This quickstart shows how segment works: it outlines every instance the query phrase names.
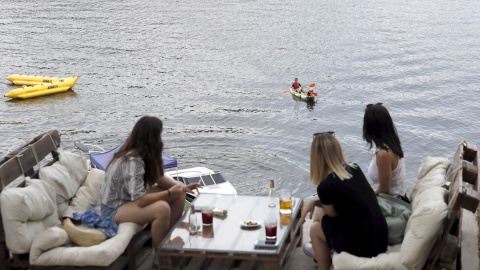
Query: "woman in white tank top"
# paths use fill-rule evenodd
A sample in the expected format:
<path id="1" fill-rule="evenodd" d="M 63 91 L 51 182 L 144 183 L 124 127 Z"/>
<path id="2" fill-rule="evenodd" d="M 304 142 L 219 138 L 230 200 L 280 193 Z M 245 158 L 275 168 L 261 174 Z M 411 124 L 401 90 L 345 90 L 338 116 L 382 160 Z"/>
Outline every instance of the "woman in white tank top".
<path id="1" fill-rule="evenodd" d="M 373 183 L 373 187 L 376 193 L 381 193 L 406 197 L 406 174 L 403 149 L 392 119 L 388 111 L 381 103 L 367 105 L 364 116 L 363 131 L 363 138 L 367 143 L 371 149 L 374 143 L 376 148 L 375 155 L 372 160 L 368 169 L 368 176 Z"/>

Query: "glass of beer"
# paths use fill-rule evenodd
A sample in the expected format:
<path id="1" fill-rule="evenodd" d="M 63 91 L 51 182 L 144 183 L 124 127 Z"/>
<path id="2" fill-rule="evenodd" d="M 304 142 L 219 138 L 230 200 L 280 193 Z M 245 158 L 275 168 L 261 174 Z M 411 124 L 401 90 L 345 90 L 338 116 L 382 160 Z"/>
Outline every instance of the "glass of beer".
<path id="1" fill-rule="evenodd" d="M 293 202 L 291 194 L 289 191 L 282 191 L 279 198 L 280 200 L 280 214 L 285 215 L 290 215 L 292 212 L 292 210 L 291 210 Z"/>

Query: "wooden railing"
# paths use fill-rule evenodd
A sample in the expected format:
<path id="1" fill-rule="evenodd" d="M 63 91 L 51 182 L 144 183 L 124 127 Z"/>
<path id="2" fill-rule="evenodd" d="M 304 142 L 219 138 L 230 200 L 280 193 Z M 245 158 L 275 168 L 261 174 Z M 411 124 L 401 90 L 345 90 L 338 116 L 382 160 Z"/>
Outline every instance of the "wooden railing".
<path id="1" fill-rule="evenodd" d="M 437 242 L 433 249 L 426 267 L 428 270 L 447 269 L 461 269 L 461 252 L 462 234 L 461 230 L 462 226 L 462 213 L 463 209 L 475 213 L 479 205 L 480 199 L 480 181 L 479 168 L 480 164 L 479 147 L 475 145 L 462 141 L 459 145 L 454 155 L 452 165 L 452 171 L 448 179 L 450 183 L 448 199 L 449 212 L 443 226 L 443 232 L 441 237 Z"/>

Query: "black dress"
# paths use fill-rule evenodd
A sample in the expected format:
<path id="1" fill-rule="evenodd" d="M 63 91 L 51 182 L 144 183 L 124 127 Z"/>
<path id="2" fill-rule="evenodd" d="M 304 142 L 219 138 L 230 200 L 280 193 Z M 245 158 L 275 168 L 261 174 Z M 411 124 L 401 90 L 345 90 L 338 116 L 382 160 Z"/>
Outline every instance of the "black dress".
<path id="1" fill-rule="evenodd" d="M 322 228 L 326 237 L 329 247 L 339 253 L 344 251 L 356 256 L 363 257 L 374 257 L 387 250 L 388 240 L 388 228 L 384 217 L 380 209 L 374 192 L 369 184 L 360 168 L 355 164 L 356 168 L 346 167 L 347 171 L 353 176 L 349 179 L 341 181 L 334 173 L 329 174 L 318 186 L 317 190 L 320 201 L 325 205 L 333 205 L 337 213 L 337 217 L 332 217 L 324 215 L 322 221 Z"/>

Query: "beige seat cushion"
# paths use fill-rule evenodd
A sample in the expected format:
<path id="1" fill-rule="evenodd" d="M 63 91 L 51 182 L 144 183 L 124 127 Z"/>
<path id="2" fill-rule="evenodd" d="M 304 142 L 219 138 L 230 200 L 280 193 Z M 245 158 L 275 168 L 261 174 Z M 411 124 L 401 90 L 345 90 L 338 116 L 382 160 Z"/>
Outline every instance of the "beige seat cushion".
<path id="1" fill-rule="evenodd" d="M 101 170 L 97 169 L 93 169 L 89 172 L 85 181 L 82 186 L 78 189 L 69 206 L 63 213 L 63 217 L 73 218 L 73 213 L 77 212 L 79 213 L 83 213 L 90 208 L 97 212 L 97 214 L 100 214 L 100 190 L 104 180 L 105 176 L 105 172 Z"/>
<path id="2" fill-rule="evenodd" d="M 415 199 L 412 203 L 413 211 L 411 216 L 407 224 L 405 236 L 400 250 L 401 262 L 410 269 L 422 269 L 425 264 L 432 249 L 441 226 L 448 212 L 448 208 L 445 202 L 445 196 L 447 192 L 445 188 L 433 186 L 426 186 L 418 190 Z"/>
<path id="3" fill-rule="evenodd" d="M 64 151 L 59 153 L 59 163 L 66 167 L 72 179 L 80 185 L 82 185 L 85 180 L 87 176 L 88 172 L 87 160 L 81 155 L 69 152 Z"/>
<path id="4" fill-rule="evenodd" d="M 56 199 L 58 215 L 62 216 L 63 212 L 68 206 L 68 202 L 75 194 L 78 188 L 82 185 L 86 178 L 88 171 L 85 158 L 80 155 L 68 152 L 59 152 L 59 161 L 49 166 L 41 168 L 39 172 L 39 178 L 47 182 L 56 189 Z"/>
<path id="5" fill-rule="evenodd" d="M 444 186 L 447 180 L 446 177 L 446 173 L 451 163 L 448 159 L 439 157 L 428 157 L 424 159 L 419 167 L 417 174 L 417 180 L 413 189 L 410 195 L 410 199 L 413 201 L 418 190 L 426 186 L 435 186 L 440 187 Z"/>
<path id="6" fill-rule="evenodd" d="M 332 262 L 335 270 L 353 270 L 351 269 L 360 270 L 408 270 L 408 268 L 403 265 L 400 260 L 400 252 L 399 252 L 401 244 L 393 246 L 389 246 L 387 252 L 372 258 L 357 257 L 346 252 L 337 253 L 336 252 L 332 258 Z"/>
<path id="7" fill-rule="evenodd" d="M 0 195 L 2 219 L 5 233 L 6 245 L 11 252 L 15 254 L 21 254 L 28 253 L 35 236 L 46 229 L 59 223 L 55 198 L 55 189 L 46 182 L 38 179 L 28 179 L 26 182 L 26 187 L 8 188 L 3 190 Z"/>
<path id="8" fill-rule="evenodd" d="M 116 236 L 108 239 L 97 245 L 86 247 L 71 245 L 71 241 L 66 231 L 59 227 L 52 227 L 44 231 L 36 236 L 31 247 L 29 260 L 31 265 L 42 265 L 46 266 L 53 265 L 84 266 L 108 266 L 118 258 L 125 250 L 128 244 L 134 235 L 144 227 L 134 223 L 128 222 L 120 224 Z"/>

